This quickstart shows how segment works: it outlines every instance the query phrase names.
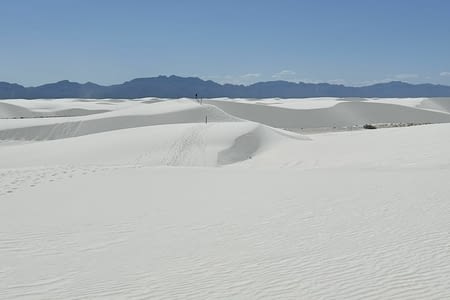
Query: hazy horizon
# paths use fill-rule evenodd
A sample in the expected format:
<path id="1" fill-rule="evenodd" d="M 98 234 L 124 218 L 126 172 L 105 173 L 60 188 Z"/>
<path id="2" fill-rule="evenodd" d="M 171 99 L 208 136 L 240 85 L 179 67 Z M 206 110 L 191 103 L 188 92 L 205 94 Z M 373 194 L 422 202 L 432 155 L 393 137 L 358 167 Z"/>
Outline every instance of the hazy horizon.
<path id="1" fill-rule="evenodd" d="M 343 83 L 323 82 L 318 81 L 314 82 L 302 81 L 297 81 L 281 79 L 272 79 L 257 81 L 249 83 L 244 83 L 222 82 L 211 79 L 193 76 L 181 76 L 174 74 L 169 75 L 160 75 L 134 78 L 130 78 L 121 82 L 116 82 L 109 84 L 102 84 L 97 82 L 89 81 L 78 81 L 66 79 L 62 79 L 50 82 L 46 82 L 41 84 L 33 85 L 24 85 L 18 82 L 14 82 L 0 81 L 11 84 L 18 84 L 26 88 L 30 88 L 37 87 L 44 85 L 53 84 L 67 81 L 71 83 L 85 84 L 89 84 L 89 83 L 107 87 L 113 85 L 120 85 L 124 83 L 138 79 L 150 79 L 154 78 L 163 77 L 169 78 L 173 76 L 186 79 L 191 78 L 199 79 L 205 81 L 212 81 L 219 84 L 224 85 L 228 84 L 233 85 L 242 85 L 247 87 L 258 83 L 273 82 L 279 81 L 298 84 L 300 83 L 309 84 L 321 84 L 342 85 L 346 87 L 361 87 L 370 86 L 378 84 L 387 84 L 397 82 L 415 85 L 426 84 L 450 86 L 450 84 L 442 84 L 427 82 L 419 82 L 421 83 L 410 82 L 403 80 L 387 79 L 384 81 L 370 83 L 364 84 L 347 84 Z"/>

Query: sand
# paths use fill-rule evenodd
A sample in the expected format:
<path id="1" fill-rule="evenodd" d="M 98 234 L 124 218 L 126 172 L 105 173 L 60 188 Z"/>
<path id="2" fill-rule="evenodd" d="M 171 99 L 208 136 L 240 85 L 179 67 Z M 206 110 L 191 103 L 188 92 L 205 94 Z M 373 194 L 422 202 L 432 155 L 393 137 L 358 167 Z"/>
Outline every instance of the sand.
<path id="1" fill-rule="evenodd" d="M 450 218 L 450 161 L 449 116 L 446 99 L 411 99 L 404 103 L 399 99 L 378 100 L 326 99 L 309 100 L 268 100 L 263 101 L 219 99 L 205 101 L 203 106 L 190 99 L 86 100 L 10 100 L 0 102 L 0 215 L 0 299 L 450 299 Z M 287 125 L 313 127 L 382 122 L 426 122 L 432 124 L 413 127 L 321 133 L 307 136 L 282 129 Z M 72 112 L 64 116 L 50 116 L 62 111 Z"/>

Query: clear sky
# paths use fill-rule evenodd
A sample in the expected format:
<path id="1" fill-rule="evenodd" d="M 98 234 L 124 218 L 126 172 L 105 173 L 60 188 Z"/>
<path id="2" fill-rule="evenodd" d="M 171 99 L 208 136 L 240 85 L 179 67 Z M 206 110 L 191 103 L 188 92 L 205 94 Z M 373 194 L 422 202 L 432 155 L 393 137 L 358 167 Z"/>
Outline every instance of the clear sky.
<path id="1" fill-rule="evenodd" d="M 393 80 L 450 84 L 450 1 L 442 0 L 214 0 L 0 0 L 0 80 L 32 86 L 66 79 L 79 82 L 91 81 L 102 84 L 120 83 L 134 78 L 164 75 L 196 76 L 217 81 L 248 84 L 253 82 L 279 79 L 293 81 L 341 83 L 348 85 L 361 85 Z"/>

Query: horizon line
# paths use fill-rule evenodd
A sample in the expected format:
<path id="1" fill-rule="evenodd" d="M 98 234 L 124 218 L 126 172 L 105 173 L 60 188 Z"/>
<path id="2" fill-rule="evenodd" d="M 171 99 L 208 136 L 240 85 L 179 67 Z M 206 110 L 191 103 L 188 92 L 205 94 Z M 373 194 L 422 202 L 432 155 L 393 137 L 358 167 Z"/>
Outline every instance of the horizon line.
<path id="1" fill-rule="evenodd" d="M 347 87 L 352 88 L 359 88 L 368 87 L 381 84 L 398 83 L 410 85 L 414 86 L 427 85 L 450 87 L 450 85 L 446 85 L 442 84 L 425 82 L 426 83 L 412 83 L 404 81 L 398 80 L 383 81 L 377 82 L 372 83 L 364 85 L 349 85 L 337 83 L 323 82 L 290 81 L 288 80 L 271 80 L 259 81 L 252 83 L 247 84 L 229 83 L 222 83 L 215 81 L 211 79 L 205 79 L 200 77 L 194 76 L 181 76 L 173 74 L 171 75 L 163 75 L 144 77 L 137 77 L 132 79 L 117 83 L 109 84 L 100 84 L 90 81 L 82 82 L 65 79 L 52 82 L 45 83 L 37 85 L 33 85 L 27 86 L 16 82 L 0 81 L 0 83 L 4 83 L 13 85 L 17 85 L 21 86 L 25 88 L 35 88 L 40 87 L 46 85 L 55 84 L 65 82 L 83 85 L 92 84 L 104 87 L 119 85 L 136 80 L 147 79 L 165 78 L 169 78 L 174 77 L 184 79 L 197 79 L 206 82 L 212 82 L 218 84 L 222 86 L 227 85 L 238 86 L 242 86 L 247 87 L 262 83 L 281 82 L 285 83 L 302 84 L 310 84 L 314 85 L 325 84 L 335 86 Z"/>

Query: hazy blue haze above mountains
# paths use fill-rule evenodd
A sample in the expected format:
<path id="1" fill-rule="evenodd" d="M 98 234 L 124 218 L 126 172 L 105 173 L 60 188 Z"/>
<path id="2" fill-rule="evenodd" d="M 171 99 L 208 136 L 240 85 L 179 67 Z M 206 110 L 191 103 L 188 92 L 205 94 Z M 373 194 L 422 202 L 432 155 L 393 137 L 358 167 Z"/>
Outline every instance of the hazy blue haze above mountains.
<path id="1" fill-rule="evenodd" d="M 277 81 L 259 82 L 248 86 L 228 84 L 220 84 L 209 80 L 207 81 L 195 77 L 163 76 L 148 78 L 140 78 L 114 85 L 104 86 L 89 82 L 82 84 L 66 80 L 34 87 L 25 87 L 14 83 L 0 82 L 0 99 L 8 99 L 21 98 L 25 99 L 44 98 L 126 98 L 159 97 L 166 98 L 195 97 L 195 93 L 204 98 L 224 97 L 237 98 L 268 98 L 277 97 L 281 98 L 326 97 L 444 97 L 450 97 L 450 86 L 427 84 L 412 84 L 396 81 L 361 87 L 353 87 L 324 83 L 312 83 Z"/>

